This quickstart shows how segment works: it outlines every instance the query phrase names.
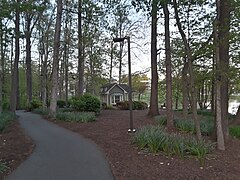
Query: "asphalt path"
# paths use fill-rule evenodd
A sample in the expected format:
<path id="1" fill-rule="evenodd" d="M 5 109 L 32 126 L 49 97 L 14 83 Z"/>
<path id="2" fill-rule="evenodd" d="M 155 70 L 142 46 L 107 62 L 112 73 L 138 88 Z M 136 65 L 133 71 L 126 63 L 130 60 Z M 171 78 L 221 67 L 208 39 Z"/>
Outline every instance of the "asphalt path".
<path id="1" fill-rule="evenodd" d="M 5 180 L 112 180 L 114 179 L 109 166 L 104 155 L 98 147 L 91 141 L 82 137 L 78 134 L 65 129 L 45 120 L 38 115 L 29 112 L 17 111 L 17 113 L 21 126 L 32 139 L 36 145 L 36 146 L 32 154 L 11 174 Z"/>

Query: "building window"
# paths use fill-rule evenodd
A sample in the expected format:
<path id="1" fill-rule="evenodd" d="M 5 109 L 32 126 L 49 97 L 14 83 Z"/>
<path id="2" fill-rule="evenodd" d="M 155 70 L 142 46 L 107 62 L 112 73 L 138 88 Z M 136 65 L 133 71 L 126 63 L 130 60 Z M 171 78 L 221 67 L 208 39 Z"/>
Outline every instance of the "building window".
<path id="1" fill-rule="evenodd" d="M 111 103 L 115 105 L 116 103 L 122 101 L 123 99 L 123 95 L 121 94 L 113 94 L 111 97 Z"/>

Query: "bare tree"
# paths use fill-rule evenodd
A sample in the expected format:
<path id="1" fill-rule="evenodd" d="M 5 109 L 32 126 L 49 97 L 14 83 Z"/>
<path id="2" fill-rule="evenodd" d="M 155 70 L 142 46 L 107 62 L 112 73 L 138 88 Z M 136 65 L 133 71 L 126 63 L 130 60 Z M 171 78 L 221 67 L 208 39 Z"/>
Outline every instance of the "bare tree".
<path id="1" fill-rule="evenodd" d="M 178 9 L 176 0 L 173 0 L 175 16 L 177 25 L 182 38 L 184 43 L 185 49 L 187 55 L 188 61 L 189 70 L 190 80 L 191 101 L 191 108 L 192 108 L 194 123 L 195 121 L 196 135 L 198 140 L 201 140 L 202 138 L 200 127 L 200 123 L 197 116 L 197 102 L 196 98 L 197 94 L 196 95 L 195 80 L 193 66 L 193 59 L 191 49 L 186 37 L 186 36 L 183 30 L 178 13 Z"/>

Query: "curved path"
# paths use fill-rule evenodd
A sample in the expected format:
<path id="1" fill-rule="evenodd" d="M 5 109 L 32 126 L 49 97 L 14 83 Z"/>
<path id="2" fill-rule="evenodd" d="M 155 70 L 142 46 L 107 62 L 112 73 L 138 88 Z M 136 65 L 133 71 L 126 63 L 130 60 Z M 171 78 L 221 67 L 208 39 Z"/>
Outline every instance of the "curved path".
<path id="1" fill-rule="evenodd" d="M 114 180 L 112 173 L 103 153 L 98 148 L 95 144 L 77 134 L 60 127 L 41 118 L 41 116 L 28 112 L 18 111 L 17 112 L 21 126 L 32 139 L 36 145 L 35 149 L 28 159 L 24 162 L 11 174 L 5 180 Z"/>

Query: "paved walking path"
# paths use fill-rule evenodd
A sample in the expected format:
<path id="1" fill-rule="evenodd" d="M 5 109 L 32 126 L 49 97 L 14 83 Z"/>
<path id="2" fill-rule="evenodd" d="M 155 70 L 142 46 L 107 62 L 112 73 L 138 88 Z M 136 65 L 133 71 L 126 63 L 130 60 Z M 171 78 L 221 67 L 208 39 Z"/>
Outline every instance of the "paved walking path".
<path id="1" fill-rule="evenodd" d="M 17 113 L 21 126 L 32 139 L 36 145 L 35 149 L 28 159 L 24 162 L 10 175 L 5 180 L 114 180 L 109 166 L 103 154 L 93 142 L 84 138 L 77 134 L 60 127 L 43 119 L 38 115 L 29 112 L 19 111 Z"/>

